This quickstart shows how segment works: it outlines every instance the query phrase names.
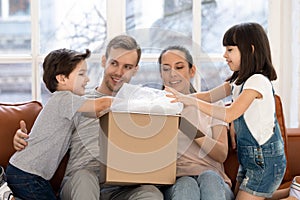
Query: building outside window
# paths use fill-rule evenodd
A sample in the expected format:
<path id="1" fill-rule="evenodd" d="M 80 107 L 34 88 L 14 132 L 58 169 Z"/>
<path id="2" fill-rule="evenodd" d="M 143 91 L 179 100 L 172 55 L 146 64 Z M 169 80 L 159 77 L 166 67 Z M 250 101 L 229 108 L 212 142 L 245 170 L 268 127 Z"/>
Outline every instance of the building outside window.
<path id="1" fill-rule="evenodd" d="M 9 16 L 30 16 L 30 4 L 29 0 L 9 0 Z"/>

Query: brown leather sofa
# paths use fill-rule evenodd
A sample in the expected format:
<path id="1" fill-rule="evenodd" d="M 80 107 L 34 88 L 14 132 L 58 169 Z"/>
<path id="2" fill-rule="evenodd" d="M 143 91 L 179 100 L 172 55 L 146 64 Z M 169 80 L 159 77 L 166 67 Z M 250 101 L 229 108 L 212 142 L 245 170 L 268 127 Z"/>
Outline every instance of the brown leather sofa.
<path id="1" fill-rule="evenodd" d="M 9 158 L 14 152 L 12 143 L 14 134 L 19 127 L 19 122 L 21 119 L 25 120 L 29 132 L 38 114 L 42 108 L 42 105 L 36 101 L 32 101 L 28 102 L 13 104 L 6 104 L 0 103 L 0 165 L 5 168 L 7 166 Z M 285 143 L 285 149 L 288 160 L 287 170 L 283 181 L 280 187 L 283 188 L 289 187 L 292 179 L 295 175 L 300 175 L 300 168 L 298 152 L 300 152 L 300 128 L 296 129 L 286 129 L 285 126 L 281 103 L 280 98 L 276 95 L 276 106 L 277 116 Z M 235 179 L 238 167 L 237 156 L 236 151 L 230 148 L 227 159 L 224 164 L 226 172 L 232 181 L 234 187 L 235 183 Z M 68 155 L 66 155 L 60 165 L 54 176 L 51 180 L 52 187 L 57 192 L 60 186 L 61 181 L 63 177 L 66 165 L 68 159 Z"/>

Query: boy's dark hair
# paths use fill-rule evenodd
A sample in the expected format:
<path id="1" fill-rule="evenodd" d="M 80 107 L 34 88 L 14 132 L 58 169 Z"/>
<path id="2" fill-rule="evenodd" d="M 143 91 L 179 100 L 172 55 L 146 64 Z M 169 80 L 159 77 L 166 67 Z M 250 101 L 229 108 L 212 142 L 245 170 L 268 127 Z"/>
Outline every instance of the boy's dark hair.
<path id="1" fill-rule="evenodd" d="M 234 26 L 227 30 L 223 38 L 223 46 L 237 46 L 241 54 L 240 70 L 233 73 L 231 77 L 226 80 L 232 82 L 236 80 L 236 84 L 239 85 L 246 81 L 248 78 L 254 74 L 262 74 L 267 77 L 271 81 L 277 79 L 277 75 L 272 63 L 270 47 L 267 35 L 262 26 L 256 23 L 243 23 Z"/>
<path id="2" fill-rule="evenodd" d="M 108 43 L 105 54 L 106 59 L 107 58 L 108 58 L 111 48 L 117 49 L 120 48 L 128 50 L 136 50 L 138 57 L 136 65 L 138 65 L 138 64 L 140 60 L 141 54 L 141 50 L 140 46 L 139 46 L 134 38 L 130 36 L 126 35 L 120 35 L 115 37 Z"/>
<path id="3" fill-rule="evenodd" d="M 81 53 L 73 50 L 62 48 L 64 49 L 58 49 L 51 52 L 45 57 L 43 65 L 43 69 L 44 71 L 43 76 L 43 80 L 46 86 L 51 93 L 55 92 L 57 89 L 58 81 L 56 80 L 56 76 L 62 74 L 60 75 L 65 75 L 67 78 L 71 72 L 76 68 L 77 64 L 83 60 L 84 60 L 89 57 L 91 53 L 89 49 L 88 50 L 87 48 L 85 53 Z"/>
<path id="4" fill-rule="evenodd" d="M 176 45 L 172 46 L 169 46 L 161 51 L 160 55 L 158 59 L 158 60 L 160 71 L 161 73 L 161 67 L 162 57 L 167 51 L 172 50 L 177 50 L 184 53 L 186 61 L 188 62 L 189 69 L 191 69 L 194 63 L 193 62 L 193 58 L 188 49 L 182 46 Z M 197 92 L 196 90 L 190 82 L 190 92 L 193 93 Z M 163 88 L 161 89 L 164 89 L 164 85 Z"/>

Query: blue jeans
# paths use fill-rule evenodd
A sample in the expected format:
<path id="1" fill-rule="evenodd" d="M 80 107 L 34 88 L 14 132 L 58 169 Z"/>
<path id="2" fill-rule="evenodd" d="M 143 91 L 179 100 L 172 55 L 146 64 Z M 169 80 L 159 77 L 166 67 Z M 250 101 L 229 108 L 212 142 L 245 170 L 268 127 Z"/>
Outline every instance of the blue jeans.
<path id="1" fill-rule="evenodd" d="M 184 200 L 182 199 L 191 200 L 230 200 L 234 199 L 234 196 L 229 185 L 225 183 L 222 177 L 214 171 L 209 170 L 202 173 L 198 176 L 186 176 L 180 177 L 176 180 L 175 184 L 165 189 L 164 190 L 164 196 L 166 200 Z"/>
<path id="2" fill-rule="evenodd" d="M 39 176 L 25 172 L 9 164 L 6 169 L 7 181 L 9 186 L 13 192 L 14 196 L 17 197 L 21 198 L 23 200 L 32 200 L 36 199 L 43 200 L 55 200 L 57 199 L 54 193 L 50 183 L 46 180 Z"/>
<path id="3" fill-rule="evenodd" d="M 152 185 L 133 185 L 131 186 L 114 186 L 103 188 L 101 190 L 101 200 L 151 200 L 163 200 L 163 195 L 162 193 L 156 186 Z"/>

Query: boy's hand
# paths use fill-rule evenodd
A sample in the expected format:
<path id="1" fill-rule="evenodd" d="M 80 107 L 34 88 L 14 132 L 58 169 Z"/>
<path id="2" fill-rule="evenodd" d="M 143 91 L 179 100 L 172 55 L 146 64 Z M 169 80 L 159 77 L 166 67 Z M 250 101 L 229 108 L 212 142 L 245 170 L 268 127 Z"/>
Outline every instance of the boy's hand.
<path id="1" fill-rule="evenodd" d="M 109 96 L 100 97 L 104 100 L 103 101 L 104 106 L 103 104 L 103 110 L 106 110 L 110 108 L 114 99 L 114 97 L 110 96 Z"/>
<path id="2" fill-rule="evenodd" d="M 25 140 L 29 138 L 29 135 L 27 135 L 26 123 L 22 120 L 20 122 L 20 129 L 17 130 L 14 136 L 13 141 L 13 146 L 15 150 L 20 151 L 24 149 L 28 144 L 29 143 Z"/>
<path id="3" fill-rule="evenodd" d="M 105 96 L 100 98 L 102 103 L 101 102 L 102 107 L 98 113 L 96 113 L 96 116 L 99 117 L 103 116 L 105 114 L 110 111 L 110 108 L 114 99 L 114 97 L 110 96 Z"/>

